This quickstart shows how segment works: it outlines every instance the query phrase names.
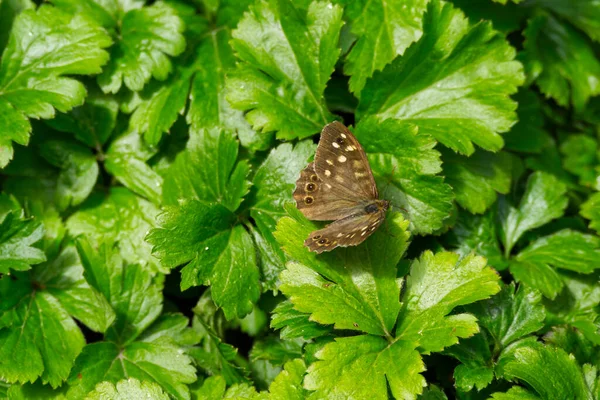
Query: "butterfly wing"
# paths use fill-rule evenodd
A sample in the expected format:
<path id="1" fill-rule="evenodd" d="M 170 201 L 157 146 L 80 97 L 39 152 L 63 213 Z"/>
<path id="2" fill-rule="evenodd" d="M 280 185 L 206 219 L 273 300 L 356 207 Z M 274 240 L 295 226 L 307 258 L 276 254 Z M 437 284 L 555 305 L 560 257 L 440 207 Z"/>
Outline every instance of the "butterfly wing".
<path id="1" fill-rule="evenodd" d="M 362 203 L 367 203 L 378 198 L 378 193 L 375 181 L 366 155 L 361 145 L 352 133 L 342 124 L 336 121 L 325 126 L 322 131 L 320 140 L 316 151 L 314 167 L 316 174 L 327 185 L 331 185 L 331 192 L 338 197 Z"/>
<path id="2" fill-rule="evenodd" d="M 311 233 L 304 243 L 310 250 L 319 253 L 326 251 L 330 251 L 337 247 L 344 247 L 358 245 L 368 238 L 385 220 L 386 209 L 382 209 L 377 212 L 369 214 L 367 213 L 353 215 L 336 221 L 328 225 L 324 228 Z"/>
<path id="3" fill-rule="evenodd" d="M 323 221 L 340 219 L 358 213 L 364 208 L 362 204 L 354 199 L 349 199 L 345 197 L 340 197 L 331 184 L 325 184 L 314 171 L 314 163 L 310 163 L 301 173 L 299 178 L 296 182 L 296 187 L 293 196 L 298 209 L 309 219 Z"/>

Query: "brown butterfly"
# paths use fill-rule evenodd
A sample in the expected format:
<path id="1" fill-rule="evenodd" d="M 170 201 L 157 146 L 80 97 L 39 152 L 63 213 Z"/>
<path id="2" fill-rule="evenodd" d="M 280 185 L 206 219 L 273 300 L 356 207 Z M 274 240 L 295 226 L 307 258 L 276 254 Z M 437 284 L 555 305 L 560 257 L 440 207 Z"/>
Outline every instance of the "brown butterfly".
<path id="1" fill-rule="evenodd" d="M 314 161 L 301 172 L 293 195 L 298 208 L 308 219 L 320 221 L 336 220 L 324 228 L 311 233 L 304 243 L 310 250 L 319 253 L 339 247 L 354 246 L 360 244 L 374 232 L 383 222 L 389 205 L 388 201 L 378 199 L 378 192 L 366 154 L 356 138 L 344 125 L 334 121 L 323 128 Z"/>

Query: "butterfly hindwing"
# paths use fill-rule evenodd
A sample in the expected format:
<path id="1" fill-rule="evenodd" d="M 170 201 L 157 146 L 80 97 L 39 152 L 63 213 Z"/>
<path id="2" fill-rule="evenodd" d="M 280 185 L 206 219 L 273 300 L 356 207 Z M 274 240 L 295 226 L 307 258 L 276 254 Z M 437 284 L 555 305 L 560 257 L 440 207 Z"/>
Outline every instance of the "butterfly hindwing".
<path id="1" fill-rule="evenodd" d="M 310 250 L 319 253 L 332 250 L 337 247 L 342 247 L 353 246 L 361 243 L 367 238 L 382 224 L 385 219 L 386 210 L 382 209 L 377 212 L 370 214 L 364 213 L 338 220 L 328 225 L 324 228 L 311 233 L 304 243 Z"/>
<path id="2" fill-rule="evenodd" d="M 296 202 L 297 208 L 309 219 L 323 221 L 340 219 L 346 217 L 355 213 L 362 208 L 361 204 L 337 195 L 330 186 L 325 184 L 317 175 L 314 170 L 314 163 L 310 163 L 301 173 L 299 178 L 296 182 L 296 187 L 293 196 Z"/>
<path id="3" fill-rule="evenodd" d="M 321 134 L 321 138 L 316 151 L 314 167 L 317 174 L 325 183 L 332 186 L 332 190 L 338 197 L 357 200 L 363 203 L 378 198 L 378 192 L 367 157 L 361 145 L 351 132 L 342 124 L 338 122 L 334 122 L 325 126 Z"/>

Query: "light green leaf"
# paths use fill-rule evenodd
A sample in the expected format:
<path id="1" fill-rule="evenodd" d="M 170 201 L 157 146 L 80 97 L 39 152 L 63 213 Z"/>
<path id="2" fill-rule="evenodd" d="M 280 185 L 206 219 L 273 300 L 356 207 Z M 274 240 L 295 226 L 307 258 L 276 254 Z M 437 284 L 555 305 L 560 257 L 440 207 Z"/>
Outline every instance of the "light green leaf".
<path id="1" fill-rule="evenodd" d="M 72 14 L 81 14 L 93 19 L 109 30 L 115 29 L 124 15 L 129 11 L 142 8 L 145 4 L 145 0 L 119 0 L 115 1 L 95 0 L 52 0 L 51 2 L 57 7 Z"/>
<path id="2" fill-rule="evenodd" d="M 579 329 L 563 325 L 554 327 L 553 330 L 544 336 L 544 340 L 547 344 L 551 344 L 555 347 L 563 349 L 568 353 L 574 355 L 581 366 L 586 363 L 591 364 L 597 364 L 600 359 L 600 347 L 596 346 L 593 341 L 589 340 Z"/>
<path id="3" fill-rule="evenodd" d="M 496 400 L 540 400 L 540 397 L 532 393 L 521 387 L 517 386 L 514 386 L 505 393 L 501 392 L 497 392 L 492 394 L 491 399 Z"/>
<path id="4" fill-rule="evenodd" d="M 505 249 L 505 255 L 508 256 L 514 246 L 522 235 L 527 231 L 541 226 L 558 217 L 562 216 L 567 205 L 568 201 L 566 195 L 566 186 L 552 175 L 542 172 L 535 172 L 528 177 L 526 190 L 517 209 L 510 206 L 505 199 L 501 200 L 499 206 L 499 216 L 501 223 L 501 236 Z"/>
<path id="5" fill-rule="evenodd" d="M 151 149 L 142 139 L 137 131 L 126 131 L 112 142 L 105 156 L 104 163 L 106 170 L 125 186 L 137 194 L 143 196 L 151 201 L 155 204 L 160 204 L 162 197 L 162 191 L 163 181 L 162 177 L 147 164 L 147 161 L 156 154 L 156 149 Z"/>
<path id="6" fill-rule="evenodd" d="M 471 25 L 461 12 L 448 3 L 433 0 L 429 3 L 423 24 L 423 36 L 400 57 L 370 79 L 363 90 L 357 113 L 362 118 L 369 115 L 382 119 L 392 118 L 418 127 L 420 134 L 429 134 L 451 149 L 469 155 L 474 151 L 474 143 L 487 150 L 498 151 L 504 144 L 500 133 L 508 131 L 516 121 L 515 104 L 509 97 L 523 81 L 522 66 L 514 60 L 515 50 L 509 46 L 503 35 L 493 30 L 489 21 Z"/>
<path id="7" fill-rule="evenodd" d="M 153 254 L 160 258 L 164 266 L 172 268 L 182 264 L 187 264 L 182 270 L 181 288 L 185 289 L 202 284 L 211 286 L 212 297 L 218 306 L 222 308 L 228 320 L 236 316 L 241 317 L 250 312 L 260 293 L 259 275 L 256 260 L 255 250 L 250 236 L 240 224 L 232 227 L 236 216 L 224 207 L 217 204 L 207 205 L 198 201 L 190 201 L 178 206 L 165 207 L 165 212 L 159 216 L 158 224 L 159 228 L 153 229 L 147 237 L 147 241 L 153 245 Z"/>
<path id="8" fill-rule="evenodd" d="M 600 233 L 600 193 L 594 193 L 581 205 L 580 214 L 586 219 L 590 220 L 589 227 L 594 230 L 598 233 Z"/>
<path id="9" fill-rule="evenodd" d="M 225 393 L 226 383 L 223 377 L 218 375 L 208 377 L 203 383 L 201 387 L 194 391 L 193 389 L 192 393 L 195 397 L 194 398 L 198 400 L 205 400 L 222 399 Z"/>
<path id="10" fill-rule="evenodd" d="M 510 264 L 510 271 L 516 281 L 521 282 L 534 288 L 542 292 L 543 295 L 553 300 L 563 287 L 562 281 L 557 271 L 548 264 L 511 261 Z"/>
<path id="11" fill-rule="evenodd" d="M 499 363 L 502 367 L 501 374 L 505 379 L 527 383 L 542 399 L 557 398 L 569 398 L 592 399 L 592 395 L 586 384 L 582 371 L 572 355 L 568 355 L 563 349 L 547 346 L 535 341 L 526 341 L 512 348 L 499 358 Z"/>
<path id="12" fill-rule="evenodd" d="M 31 127 L 28 118 L 51 119 L 55 114 L 55 109 L 64 112 L 83 103 L 86 92 L 84 85 L 72 78 L 67 78 L 62 75 L 97 74 L 108 58 L 108 53 L 102 49 L 110 46 L 111 40 L 103 29 L 83 16 L 69 16 L 46 4 L 37 10 L 29 9 L 24 11 L 15 19 L 8 45 L 3 53 L 0 68 L 0 155 L 0 167 L 6 166 L 13 155 L 12 141 L 24 145 L 28 144 Z"/>
<path id="13" fill-rule="evenodd" d="M 371 77 L 374 72 L 382 69 L 397 56 L 402 55 L 406 49 L 422 35 L 422 21 L 428 0 L 416 0 L 404 1 L 400 0 L 388 1 L 383 0 L 371 1 L 364 0 L 356 1 L 342 0 L 341 4 L 346 4 L 345 15 L 349 21 L 351 30 L 358 38 L 346 58 L 344 72 L 350 76 L 350 90 L 355 93 L 360 93 L 367 79 Z"/>
<path id="14" fill-rule="evenodd" d="M 334 119 L 326 107 L 323 97 L 324 90 L 339 55 L 338 40 L 342 22 L 342 9 L 324 1 L 313 1 L 306 11 L 295 7 L 291 0 L 261 0 L 250 7 L 234 31 L 232 45 L 241 62 L 238 68 L 227 77 L 227 98 L 233 107 L 246 112 L 246 118 L 255 130 L 265 132 L 277 131 L 277 138 L 285 139 L 304 138 L 320 131 L 324 125 Z"/>
<path id="15" fill-rule="evenodd" d="M 461 156 L 449 150 L 442 150 L 445 180 L 454 190 L 457 203 L 472 213 L 482 213 L 496 201 L 497 193 L 506 194 L 510 191 L 513 159 L 510 154 L 503 152 L 496 154 L 480 150 L 468 157 Z"/>
<path id="16" fill-rule="evenodd" d="M 117 381 L 116 385 L 109 382 L 103 382 L 96 385 L 95 389 L 86 396 L 86 400 L 122 400 L 137 399 L 164 400 L 168 400 L 169 396 L 163 392 L 160 386 L 155 383 L 147 381 L 140 381 L 134 378 Z"/>
<path id="17" fill-rule="evenodd" d="M 153 5 L 131 10 L 124 14 L 119 22 L 120 38 L 111 49 L 111 57 L 110 62 L 99 77 L 98 82 L 104 92 L 117 93 L 123 82 L 131 91 L 140 91 L 152 76 L 158 80 L 165 80 L 171 72 L 172 66 L 169 56 L 177 56 L 184 51 L 186 43 L 183 34 L 184 24 L 173 8 L 162 2 L 158 2 Z"/>
<path id="18" fill-rule="evenodd" d="M 440 351 L 445 347 L 458 343 L 458 337 L 468 337 L 479 331 L 475 318 L 469 314 L 458 314 L 447 316 L 455 307 L 488 298 L 500 290 L 498 274 L 486 265 L 486 259 L 471 254 L 461 259 L 456 253 L 444 252 L 434 254 L 426 250 L 420 258 L 412 263 L 410 274 L 407 279 L 406 290 L 403 297 L 405 307 L 400 315 L 396 335 L 402 339 L 416 341 L 423 352 Z"/>
<path id="19" fill-rule="evenodd" d="M 270 396 L 268 397 L 272 400 L 302 400 L 306 398 L 306 391 L 303 389 L 302 384 L 303 378 L 306 371 L 306 364 L 300 359 L 295 359 L 286 363 L 283 369 L 271 384 L 269 388 Z"/>
<path id="20" fill-rule="evenodd" d="M 415 350 L 416 344 L 401 340 L 396 340 L 391 343 L 381 337 L 365 335 L 340 338 L 328 344 L 316 354 L 319 360 L 310 365 L 304 381 L 304 388 L 316 391 L 316 398 L 367 398 L 375 400 L 388 399 L 388 386 L 395 398 L 402 399 L 415 399 L 417 394 L 421 393 L 426 384 L 425 380 L 420 373 L 424 371 L 425 367 L 419 353 Z"/>
<path id="21" fill-rule="evenodd" d="M 273 311 L 270 326 L 275 329 L 281 329 L 280 337 L 285 340 L 300 338 L 307 340 L 313 339 L 327 334 L 331 332 L 330 327 L 321 325 L 309 320 L 309 314 L 302 313 L 294 309 L 292 304 L 289 300 L 285 300 L 277 305 Z"/>
<path id="22" fill-rule="evenodd" d="M 538 15 L 530 20 L 528 25 L 524 32 L 525 40 L 523 58 L 529 81 L 534 81 L 545 95 L 554 99 L 559 105 L 566 107 L 572 104 L 576 110 L 581 111 L 590 97 L 600 94 L 600 62 L 595 56 L 593 48 L 584 35 L 568 24 L 563 23 L 551 15 Z"/>
<path id="23" fill-rule="evenodd" d="M 390 120 L 379 122 L 373 118 L 365 118 L 357 125 L 355 133 L 367 153 L 373 172 L 377 179 L 381 197 L 391 201 L 394 206 L 402 208 L 407 214 L 407 218 L 411 224 L 411 230 L 421 234 L 430 233 L 442 227 L 443 222 L 452 212 L 452 192 L 450 186 L 444 183 L 443 178 L 437 175 L 441 170 L 440 153 L 433 149 L 436 143 L 430 136 L 418 134 L 416 128 L 398 121 Z"/>
<path id="24" fill-rule="evenodd" d="M 303 244 L 304 239 L 315 229 L 316 225 L 299 216 L 299 212 L 295 211 L 292 218 L 286 217 L 280 220 L 275 235 L 290 259 L 298 261 L 289 263 L 281 276 L 282 284 L 280 290 L 288 296 L 296 310 L 311 314 L 311 319 L 322 324 L 334 324 L 335 329 L 350 329 L 390 337 L 394 325 L 400 308 L 399 298 L 401 282 L 396 279 L 396 265 L 408 246 L 409 235 L 406 231 L 408 224 L 399 213 L 390 214 L 386 224 L 358 247 L 339 248 L 334 252 L 317 256 L 306 248 Z M 288 210 L 293 211 L 291 205 Z"/>
<path id="25" fill-rule="evenodd" d="M 92 152 L 87 148 L 75 142 L 59 140 L 49 140 L 43 142 L 40 146 L 40 155 L 53 166 L 58 167 L 60 171 L 56 185 L 55 200 L 55 204 L 59 210 L 64 210 L 71 206 L 76 206 L 80 204 L 89 196 L 95 185 L 99 174 L 99 170 L 96 158 Z"/>
<path id="26" fill-rule="evenodd" d="M 11 269 L 17 271 L 24 271 L 30 269 L 31 265 L 38 264 L 46 260 L 46 256 L 43 251 L 38 248 L 31 246 L 41 240 L 44 234 L 44 228 L 41 223 L 32 219 L 27 219 L 19 218 L 21 211 L 15 211 L 10 212 L 3 217 L 0 223 L 0 274 L 8 274 Z"/>
<path id="27" fill-rule="evenodd" d="M 148 232 L 154 225 L 159 210 L 151 203 L 135 195 L 125 188 L 119 187 L 113 187 L 106 196 L 95 192 L 67 221 L 67 229 L 72 236 L 83 235 L 96 245 L 108 237 L 119 244 L 120 253 L 126 262 L 146 266 L 156 271 L 161 269 L 159 261 L 151 255 L 151 245 L 145 242 L 144 238 Z"/>
<path id="28" fill-rule="evenodd" d="M 249 183 L 246 179 L 249 172 L 249 164 L 245 161 L 237 161 L 238 149 L 238 143 L 234 133 L 216 128 L 202 129 L 197 132 L 191 132 L 186 151 L 179 154 L 167 173 L 163 187 L 163 194 L 164 204 L 175 205 L 181 200 L 197 200 L 209 203 L 213 202 L 220 203 L 231 211 L 236 211 L 249 189 Z"/>
<path id="29" fill-rule="evenodd" d="M 0 54 L 5 49 L 14 20 L 21 12 L 29 8 L 32 8 L 36 5 L 30 0 L 5 0 L 0 2 Z"/>

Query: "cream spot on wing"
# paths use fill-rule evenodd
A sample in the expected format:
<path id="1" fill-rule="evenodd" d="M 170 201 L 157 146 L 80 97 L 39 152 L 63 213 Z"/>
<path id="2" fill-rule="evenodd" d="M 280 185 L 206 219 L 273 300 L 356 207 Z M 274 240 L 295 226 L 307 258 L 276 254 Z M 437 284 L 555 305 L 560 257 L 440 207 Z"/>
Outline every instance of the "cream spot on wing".
<path id="1" fill-rule="evenodd" d="M 353 164 L 354 168 L 362 168 L 362 164 L 361 161 L 357 160 L 354 160 Z"/>
<path id="2" fill-rule="evenodd" d="M 343 133 L 341 133 L 341 137 L 345 139 L 346 138 L 348 137 Z"/>
<path id="3" fill-rule="evenodd" d="M 345 150 L 350 152 L 355 150 L 355 147 L 350 145 L 348 146 L 347 146 Z"/>
<path id="4" fill-rule="evenodd" d="M 339 148 L 340 147 L 338 143 L 334 142 L 332 144 L 334 148 Z"/>
<path id="5" fill-rule="evenodd" d="M 326 184 L 327 188 L 330 189 L 333 187 L 329 184 Z"/>
<path id="6" fill-rule="evenodd" d="M 367 227 L 369 226 L 366 226 L 362 228 L 361 231 L 363 231 L 369 228 Z"/>
<path id="7" fill-rule="evenodd" d="M 353 238 L 355 236 L 354 232 L 351 236 L 350 234 L 350 238 Z"/>
<path id="8" fill-rule="evenodd" d="M 338 161 L 341 163 L 346 162 L 347 158 L 344 156 L 342 155 L 338 157 Z"/>
<path id="9" fill-rule="evenodd" d="M 363 236 L 368 232 L 365 231 L 364 230 L 361 234 L 361 236 Z"/>
<path id="10" fill-rule="evenodd" d="M 326 160 L 326 163 L 330 165 L 334 165 L 333 161 L 329 160 Z"/>
<path id="11" fill-rule="evenodd" d="M 327 177 L 331 176 L 331 171 L 329 170 L 325 170 L 325 174 Z"/>
<path id="12" fill-rule="evenodd" d="M 342 183 L 344 182 L 344 179 L 340 176 L 339 175 L 334 178 L 339 182 Z"/>
<path id="13" fill-rule="evenodd" d="M 343 233 L 339 233 L 337 236 L 338 238 L 343 236 Z"/>
<path id="14" fill-rule="evenodd" d="M 359 178 L 367 176 L 367 174 L 365 173 L 360 172 L 356 172 L 354 173 L 355 177 Z"/>

